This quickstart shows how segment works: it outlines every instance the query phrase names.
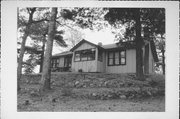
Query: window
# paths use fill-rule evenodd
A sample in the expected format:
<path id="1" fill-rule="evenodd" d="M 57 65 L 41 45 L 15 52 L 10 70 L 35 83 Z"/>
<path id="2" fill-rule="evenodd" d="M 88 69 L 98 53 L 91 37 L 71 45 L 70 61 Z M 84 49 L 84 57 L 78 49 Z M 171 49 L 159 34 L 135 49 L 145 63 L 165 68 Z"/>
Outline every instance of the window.
<path id="1" fill-rule="evenodd" d="M 108 55 L 108 65 L 113 65 L 114 64 L 113 60 L 114 62 L 114 53 L 113 52 L 109 52 Z"/>
<path id="2" fill-rule="evenodd" d="M 88 60 L 95 60 L 95 49 L 93 48 L 94 49 L 89 49 L 87 54 L 89 54 L 87 56 Z"/>
<path id="3" fill-rule="evenodd" d="M 80 61 L 80 52 L 75 52 L 75 56 L 74 61 Z"/>
<path id="4" fill-rule="evenodd" d="M 78 51 L 76 51 L 75 54 L 74 61 L 84 61 L 95 60 L 95 49 L 93 48 L 91 49 L 84 50 Z"/>
<path id="5" fill-rule="evenodd" d="M 115 61 L 115 63 L 113 64 L 118 65 L 119 65 L 119 52 L 115 52 L 115 57 L 114 55 Z"/>
<path id="6" fill-rule="evenodd" d="M 71 67 L 71 57 L 70 56 L 66 56 L 64 59 L 64 67 Z"/>
<path id="7" fill-rule="evenodd" d="M 55 68 L 59 66 L 59 59 L 52 59 L 51 65 L 54 69 Z"/>
<path id="8" fill-rule="evenodd" d="M 120 64 L 125 65 L 126 63 L 126 58 L 125 51 L 121 51 L 120 54 Z"/>
<path id="9" fill-rule="evenodd" d="M 88 57 L 88 50 L 84 50 L 82 51 L 81 52 L 81 60 L 83 61 L 87 61 Z"/>
<path id="10" fill-rule="evenodd" d="M 108 53 L 108 66 L 122 65 L 125 65 L 126 63 L 126 53 L 123 49 L 123 51 L 115 51 L 111 52 L 113 51 L 109 52 Z"/>

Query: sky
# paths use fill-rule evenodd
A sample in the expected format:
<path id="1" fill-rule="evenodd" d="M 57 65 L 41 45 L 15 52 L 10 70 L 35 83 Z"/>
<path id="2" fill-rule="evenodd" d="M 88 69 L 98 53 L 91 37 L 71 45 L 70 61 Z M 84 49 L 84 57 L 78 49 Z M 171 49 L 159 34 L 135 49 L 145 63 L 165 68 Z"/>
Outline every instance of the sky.
<path id="1" fill-rule="evenodd" d="M 85 35 L 85 39 L 93 43 L 98 44 L 100 42 L 102 42 L 103 45 L 108 44 L 112 44 L 114 41 L 114 36 L 109 29 L 104 30 L 98 31 L 84 30 Z"/>
<path id="2" fill-rule="evenodd" d="M 75 32 L 74 33 L 75 36 L 73 36 L 76 40 L 76 38 L 80 40 L 84 39 L 91 42 L 95 44 L 98 44 L 100 41 L 103 45 L 110 44 L 114 43 L 114 34 L 112 34 L 112 32 L 110 28 L 105 28 L 107 29 L 103 29 L 99 31 L 96 31 L 88 29 L 80 29 Z M 61 52 L 69 50 L 67 48 L 63 48 L 59 46 L 54 45 L 53 51 L 52 54 L 60 53 Z M 68 39 L 73 37 L 71 35 L 73 34 L 72 31 L 67 31 L 69 30 L 65 31 L 65 34 L 64 39 Z"/>

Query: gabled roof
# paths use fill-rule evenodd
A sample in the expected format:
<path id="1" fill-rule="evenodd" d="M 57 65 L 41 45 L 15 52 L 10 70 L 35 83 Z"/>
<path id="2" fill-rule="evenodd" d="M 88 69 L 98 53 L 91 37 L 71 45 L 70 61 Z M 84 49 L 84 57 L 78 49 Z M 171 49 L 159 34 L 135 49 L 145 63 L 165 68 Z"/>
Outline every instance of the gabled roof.
<path id="1" fill-rule="evenodd" d="M 69 50 L 72 51 L 73 51 L 77 48 L 84 43 L 87 43 L 98 48 L 104 49 L 100 46 L 95 44 L 84 39 L 82 40 L 71 49 Z"/>

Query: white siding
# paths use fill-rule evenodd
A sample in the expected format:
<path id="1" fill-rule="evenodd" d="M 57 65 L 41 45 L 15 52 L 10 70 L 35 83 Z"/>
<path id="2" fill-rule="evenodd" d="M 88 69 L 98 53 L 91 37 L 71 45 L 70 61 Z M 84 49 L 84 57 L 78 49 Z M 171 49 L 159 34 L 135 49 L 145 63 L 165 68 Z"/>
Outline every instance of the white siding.
<path id="1" fill-rule="evenodd" d="M 82 69 L 84 73 L 85 72 L 97 72 L 97 68 L 96 61 L 94 60 L 92 61 L 87 61 L 77 62 L 73 62 L 72 69 L 72 71 L 78 72 L 79 69 Z"/>
<path id="2" fill-rule="evenodd" d="M 81 70 L 82 68 L 83 72 L 97 72 L 97 60 L 96 62 L 97 56 L 95 60 L 89 61 L 81 61 L 75 62 L 74 59 L 74 52 L 76 51 L 88 49 L 92 48 L 96 48 L 96 47 L 91 45 L 87 43 L 85 43 L 83 44 L 76 49 L 75 50 L 73 53 L 72 66 L 72 71 L 78 72 L 80 68 Z M 97 50 L 96 51 L 97 53 Z"/>
<path id="3" fill-rule="evenodd" d="M 107 63 L 107 58 L 108 58 L 106 53 L 106 72 L 109 73 L 136 73 L 136 53 L 135 49 L 129 49 L 131 50 L 126 50 L 126 65 L 112 66 L 108 66 Z"/>

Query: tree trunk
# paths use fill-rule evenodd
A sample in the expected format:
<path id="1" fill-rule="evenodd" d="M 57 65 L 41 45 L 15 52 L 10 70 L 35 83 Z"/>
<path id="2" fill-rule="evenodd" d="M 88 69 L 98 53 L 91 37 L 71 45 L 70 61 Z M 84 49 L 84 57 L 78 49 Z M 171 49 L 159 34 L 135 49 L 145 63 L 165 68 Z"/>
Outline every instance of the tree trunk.
<path id="1" fill-rule="evenodd" d="M 24 36 L 23 36 L 21 45 L 20 54 L 18 59 L 18 63 L 17 74 L 17 87 L 18 85 L 17 89 L 19 92 L 20 88 L 20 82 L 22 70 L 23 59 L 25 51 L 25 45 L 28 35 L 28 34 L 29 33 L 25 32 Z M 28 31 L 28 28 L 27 29 Z"/>
<path id="2" fill-rule="evenodd" d="M 26 28 L 23 36 L 20 50 L 20 54 L 18 60 L 17 75 L 17 84 L 18 82 L 17 87 L 17 91 L 21 90 L 20 89 L 20 81 L 22 73 L 22 67 L 23 59 L 25 51 L 25 46 L 27 38 L 29 34 L 29 30 L 33 20 L 33 15 L 36 9 L 37 8 L 31 8 L 29 9 L 27 8 L 29 12 L 29 17 L 27 25 L 26 23 Z"/>
<path id="3" fill-rule="evenodd" d="M 45 44 L 46 40 L 45 42 L 46 38 L 45 39 L 46 36 L 44 34 L 44 39 L 42 43 L 43 43 L 42 48 L 41 58 L 40 67 L 40 74 L 42 72 L 43 66 L 44 54 L 45 48 Z"/>
<path id="4" fill-rule="evenodd" d="M 160 45 L 162 45 L 161 49 L 162 55 L 162 65 L 163 75 L 165 75 L 165 49 L 164 45 L 163 40 L 162 40 L 162 44 Z M 164 39 L 162 33 L 161 35 L 161 39 L 162 39 Z"/>
<path id="5" fill-rule="evenodd" d="M 145 51 L 144 60 L 144 72 L 145 74 L 149 74 L 149 45 L 148 43 L 145 47 Z"/>
<path id="6" fill-rule="evenodd" d="M 52 8 L 51 14 L 51 18 L 49 22 L 48 34 L 47 47 L 45 51 L 45 55 L 43 63 L 43 70 L 41 79 L 40 84 L 41 84 L 40 89 L 41 92 L 47 90 L 51 89 L 50 88 L 50 84 L 51 72 L 51 62 L 52 52 L 53 42 L 55 30 L 55 25 L 56 21 L 55 23 L 57 12 L 57 8 Z"/>
<path id="7" fill-rule="evenodd" d="M 136 76 L 138 80 L 144 80 L 143 65 L 143 56 L 142 45 L 143 43 L 141 35 L 141 29 L 140 14 L 140 10 L 141 9 L 138 8 L 134 9 L 134 13 L 135 13 L 134 17 L 136 22 L 136 28 L 135 26 L 136 32 L 136 36 L 135 40 L 136 44 Z"/>
<path id="8" fill-rule="evenodd" d="M 162 53 L 162 65 L 163 73 L 165 76 L 165 53 L 164 46 L 161 51 Z"/>

